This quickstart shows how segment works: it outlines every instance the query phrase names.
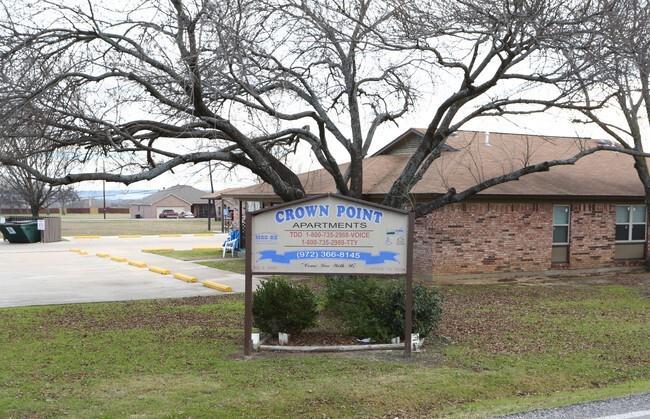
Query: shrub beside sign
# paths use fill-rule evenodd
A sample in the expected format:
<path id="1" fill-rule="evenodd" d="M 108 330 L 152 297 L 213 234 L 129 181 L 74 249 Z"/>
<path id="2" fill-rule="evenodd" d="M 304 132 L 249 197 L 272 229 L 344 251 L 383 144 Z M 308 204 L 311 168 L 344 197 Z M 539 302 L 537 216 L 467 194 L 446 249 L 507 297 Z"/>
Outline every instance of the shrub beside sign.
<path id="1" fill-rule="evenodd" d="M 406 275 L 406 336 L 410 336 L 412 321 L 411 317 L 412 297 L 412 233 L 413 217 L 412 213 L 338 195 L 317 196 L 249 213 L 246 218 L 246 280 L 245 355 L 251 354 L 252 306 L 252 274 L 297 274 Z M 405 350 L 410 353 L 410 339 L 406 339 Z"/>
<path id="2" fill-rule="evenodd" d="M 257 214 L 252 225 L 251 251 L 252 255 L 252 271 L 256 273 L 279 273 L 364 274 L 406 274 L 408 214 L 373 206 L 357 201 L 345 200 L 337 196 L 325 196 L 319 198 Z"/>

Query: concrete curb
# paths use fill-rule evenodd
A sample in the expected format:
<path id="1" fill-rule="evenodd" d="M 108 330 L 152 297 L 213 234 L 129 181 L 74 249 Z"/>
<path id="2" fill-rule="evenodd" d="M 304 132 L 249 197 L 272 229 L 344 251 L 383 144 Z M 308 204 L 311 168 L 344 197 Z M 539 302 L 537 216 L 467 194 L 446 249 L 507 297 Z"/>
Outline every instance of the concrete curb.
<path id="1" fill-rule="evenodd" d="M 140 250 L 143 252 L 172 252 L 176 249 L 170 248 L 145 248 Z"/>
<path id="2" fill-rule="evenodd" d="M 344 345 L 322 346 L 291 346 L 269 345 L 260 345 L 259 349 L 262 350 L 282 352 L 341 352 L 364 351 L 387 350 L 404 350 L 404 343 L 399 344 L 379 344 L 357 345 Z"/>
<path id="3" fill-rule="evenodd" d="M 229 293 L 233 292 L 232 287 L 212 281 L 208 280 L 207 281 L 203 281 L 203 285 L 206 287 L 220 291 L 225 293 Z"/>
<path id="4" fill-rule="evenodd" d="M 195 277 L 188 275 L 180 273 L 174 273 L 173 276 L 176 279 L 178 279 L 188 283 L 194 283 L 198 282 L 198 279 Z"/>
<path id="5" fill-rule="evenodd" d="M 173 274 L 170 269 L 154 266 L 149 266 L 146 262 L 130 259 L 120 256 L 111 256 L 106 252 L 97 252 L 96 256 L 101 258 L 108 259 L 115 262 L 122 263 L 126 263 L 131 266 L 139 268 L 146 268 L 151 272 L 163 275 L 173 275 L 173 278 L 189 283 L 201 283 L 206 287 L 224 293 L 233 293 L 232 287 L 228 285 L 222 284 L 212 280 L 200 281 L 197 277 L 177 272 Z M 196 247 L 191 250 L 213 250 L 217 251 L 223 249 L 219 247 L 203 246 L 205 247 Z M 69 251 L 84 256 L 88 255 L 88 252 L 78 248 L 70 248 Z M 174 251 L 174 249 L 168 248 L 150 248 L 146 249 L 142 249 L 142 251 Z"/>
<path id="6" fill-rule="evenodd" d="M 172 272 L 169 269 L 157 267 L 155 266 L 149 266 L 149 271 L 163 275 L 168 275 Z"/>
<path id="7" fill-rule="evenodd" d="M 139 268 L 146 268 L 148 267 L 147 263 L 141 261 L 133 260 L 127 260 L 127 263 L 132 266 Z"/>

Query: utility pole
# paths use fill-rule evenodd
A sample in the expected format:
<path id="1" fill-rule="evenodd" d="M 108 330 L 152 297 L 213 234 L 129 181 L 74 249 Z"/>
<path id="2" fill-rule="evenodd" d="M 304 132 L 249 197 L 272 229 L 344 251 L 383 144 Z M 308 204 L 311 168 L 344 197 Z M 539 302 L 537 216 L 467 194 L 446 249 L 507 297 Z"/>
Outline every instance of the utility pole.
<path id="1" fill-rule="evenodd" d="M 106 187 L 106 182 L 104 179 L 103 184 L 103 216 L 104 220 L 107 218 L 106 213 L 106 190 L 105 185 Z M 103 162 L 103 172 L 106 173 L 105 166 L 105 162 Z"/>
<path id="2" fill-rule="evenodd" d="M 209 177 L 211 188 L 211 193 L 214 193 L 213 175 L 212 172 L 211 161 L 208 161 L 209 169 Z"/>
<path id="3" fill-rule="evenodd" d="M 214 212 L 214 217 L 216 222 L 217 220 L 217 216 L 215 208 L 215 200 L 213 199 L 209 199 L 211 200 L 208 200 L 209 207 L 208 216 L 208 230 L 211 231 L 211 223 L 212 215 Z M 208 163 L 209 171 L 209 177 L 211 189 L 211 193 L 214 194 L 214 188 L 211 162 L 209 159 Z"/>
<path id="4" fill-rule="evenodd" d="M 211 161 L 209 161 L 209 174 L 211 189 L 211 193 L 214 194 L 214 189 L 213 176 L 211 164 Z M 214 215 L 214 221 L 217 221 L 217 214 L 215 206 L 216 206 L 216 200 L 212 198 L 212 203 L 210 211 L 215 214 Z"/>

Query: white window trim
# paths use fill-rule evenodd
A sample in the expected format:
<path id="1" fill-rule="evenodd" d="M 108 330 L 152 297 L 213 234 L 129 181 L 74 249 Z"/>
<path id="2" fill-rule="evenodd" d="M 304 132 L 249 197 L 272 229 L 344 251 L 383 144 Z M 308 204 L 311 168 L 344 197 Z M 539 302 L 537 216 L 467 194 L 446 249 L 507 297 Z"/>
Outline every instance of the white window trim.
<path id="1" fill-rule="evenodd" d="M 552 246 L 567 246 L 570 244 L 571 230 L 571 210 L 570 205 L 553 205 L 553 214 L 556 207 L 562 207 L 567 209 L 568 215 L 568 224 L 555 224 L 555 222 L 552 218 L 552 228 L 556 227 L 567 227 L 567 242 L 557 242 L 552 241 Z M 553 241 L 553 236 L 552 239 Z"/>
<path id="2" fill-rule="evenodd" d="M 645 243 L 647 240 L 647 209 L 645 205 L 628 204 L 630 205 L 616 205 L 616 207 L 626 207 L 629 213 L 628 216 L 628 223 L 619 223 L 615 221 L 615 227 L 619 225 L 628 225 L 628 240 L 615 240 L 615 243 L 620 244 L 634 244 Z M 641 223 L 631 221 L 633 220 L 631 212 L 631 208 L 637 206 L 643 206 L 646 212 L 645 222 Z M 640 240 L 631 240 L 632 232 L 632 225 L 641 225 L 645 226 L 644 231 L 644 239 Z"/>

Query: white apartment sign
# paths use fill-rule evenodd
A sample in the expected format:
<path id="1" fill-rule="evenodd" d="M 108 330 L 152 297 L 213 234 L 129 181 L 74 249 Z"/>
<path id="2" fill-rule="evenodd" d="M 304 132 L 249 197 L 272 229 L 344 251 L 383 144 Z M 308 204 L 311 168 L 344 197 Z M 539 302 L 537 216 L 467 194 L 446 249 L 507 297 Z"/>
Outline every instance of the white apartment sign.
<path id="1" fill-rule="evenodd" d="M 274 207 L 252 214 L 251 249 L 251 269 L 253 273 L 277 273 L 298 274 L 302 273 L 339 274 L 387 274 L 398 275 L 407 273 L 407 260 L 409 213 L 335 195 L 327 195 L 316 198 L 298 201 L 290 205 Z"/>
<path id="2" fill-rule="evenodd" d="M 305 274 L 386 275 L 390 276 L 405 275 L 405 336 L 411 336 L 412 326 L 413 231 L 414 215 L 408 212 L 338 195 L 323 195 L 246 213 L 246 241 L 244 354 L 249 357 L 252 352 L 252 301 L 253 297 L 252 274 Z M 411 349 L 411 339 L 405 339 L 405 353 L 410 357 Z"/>

